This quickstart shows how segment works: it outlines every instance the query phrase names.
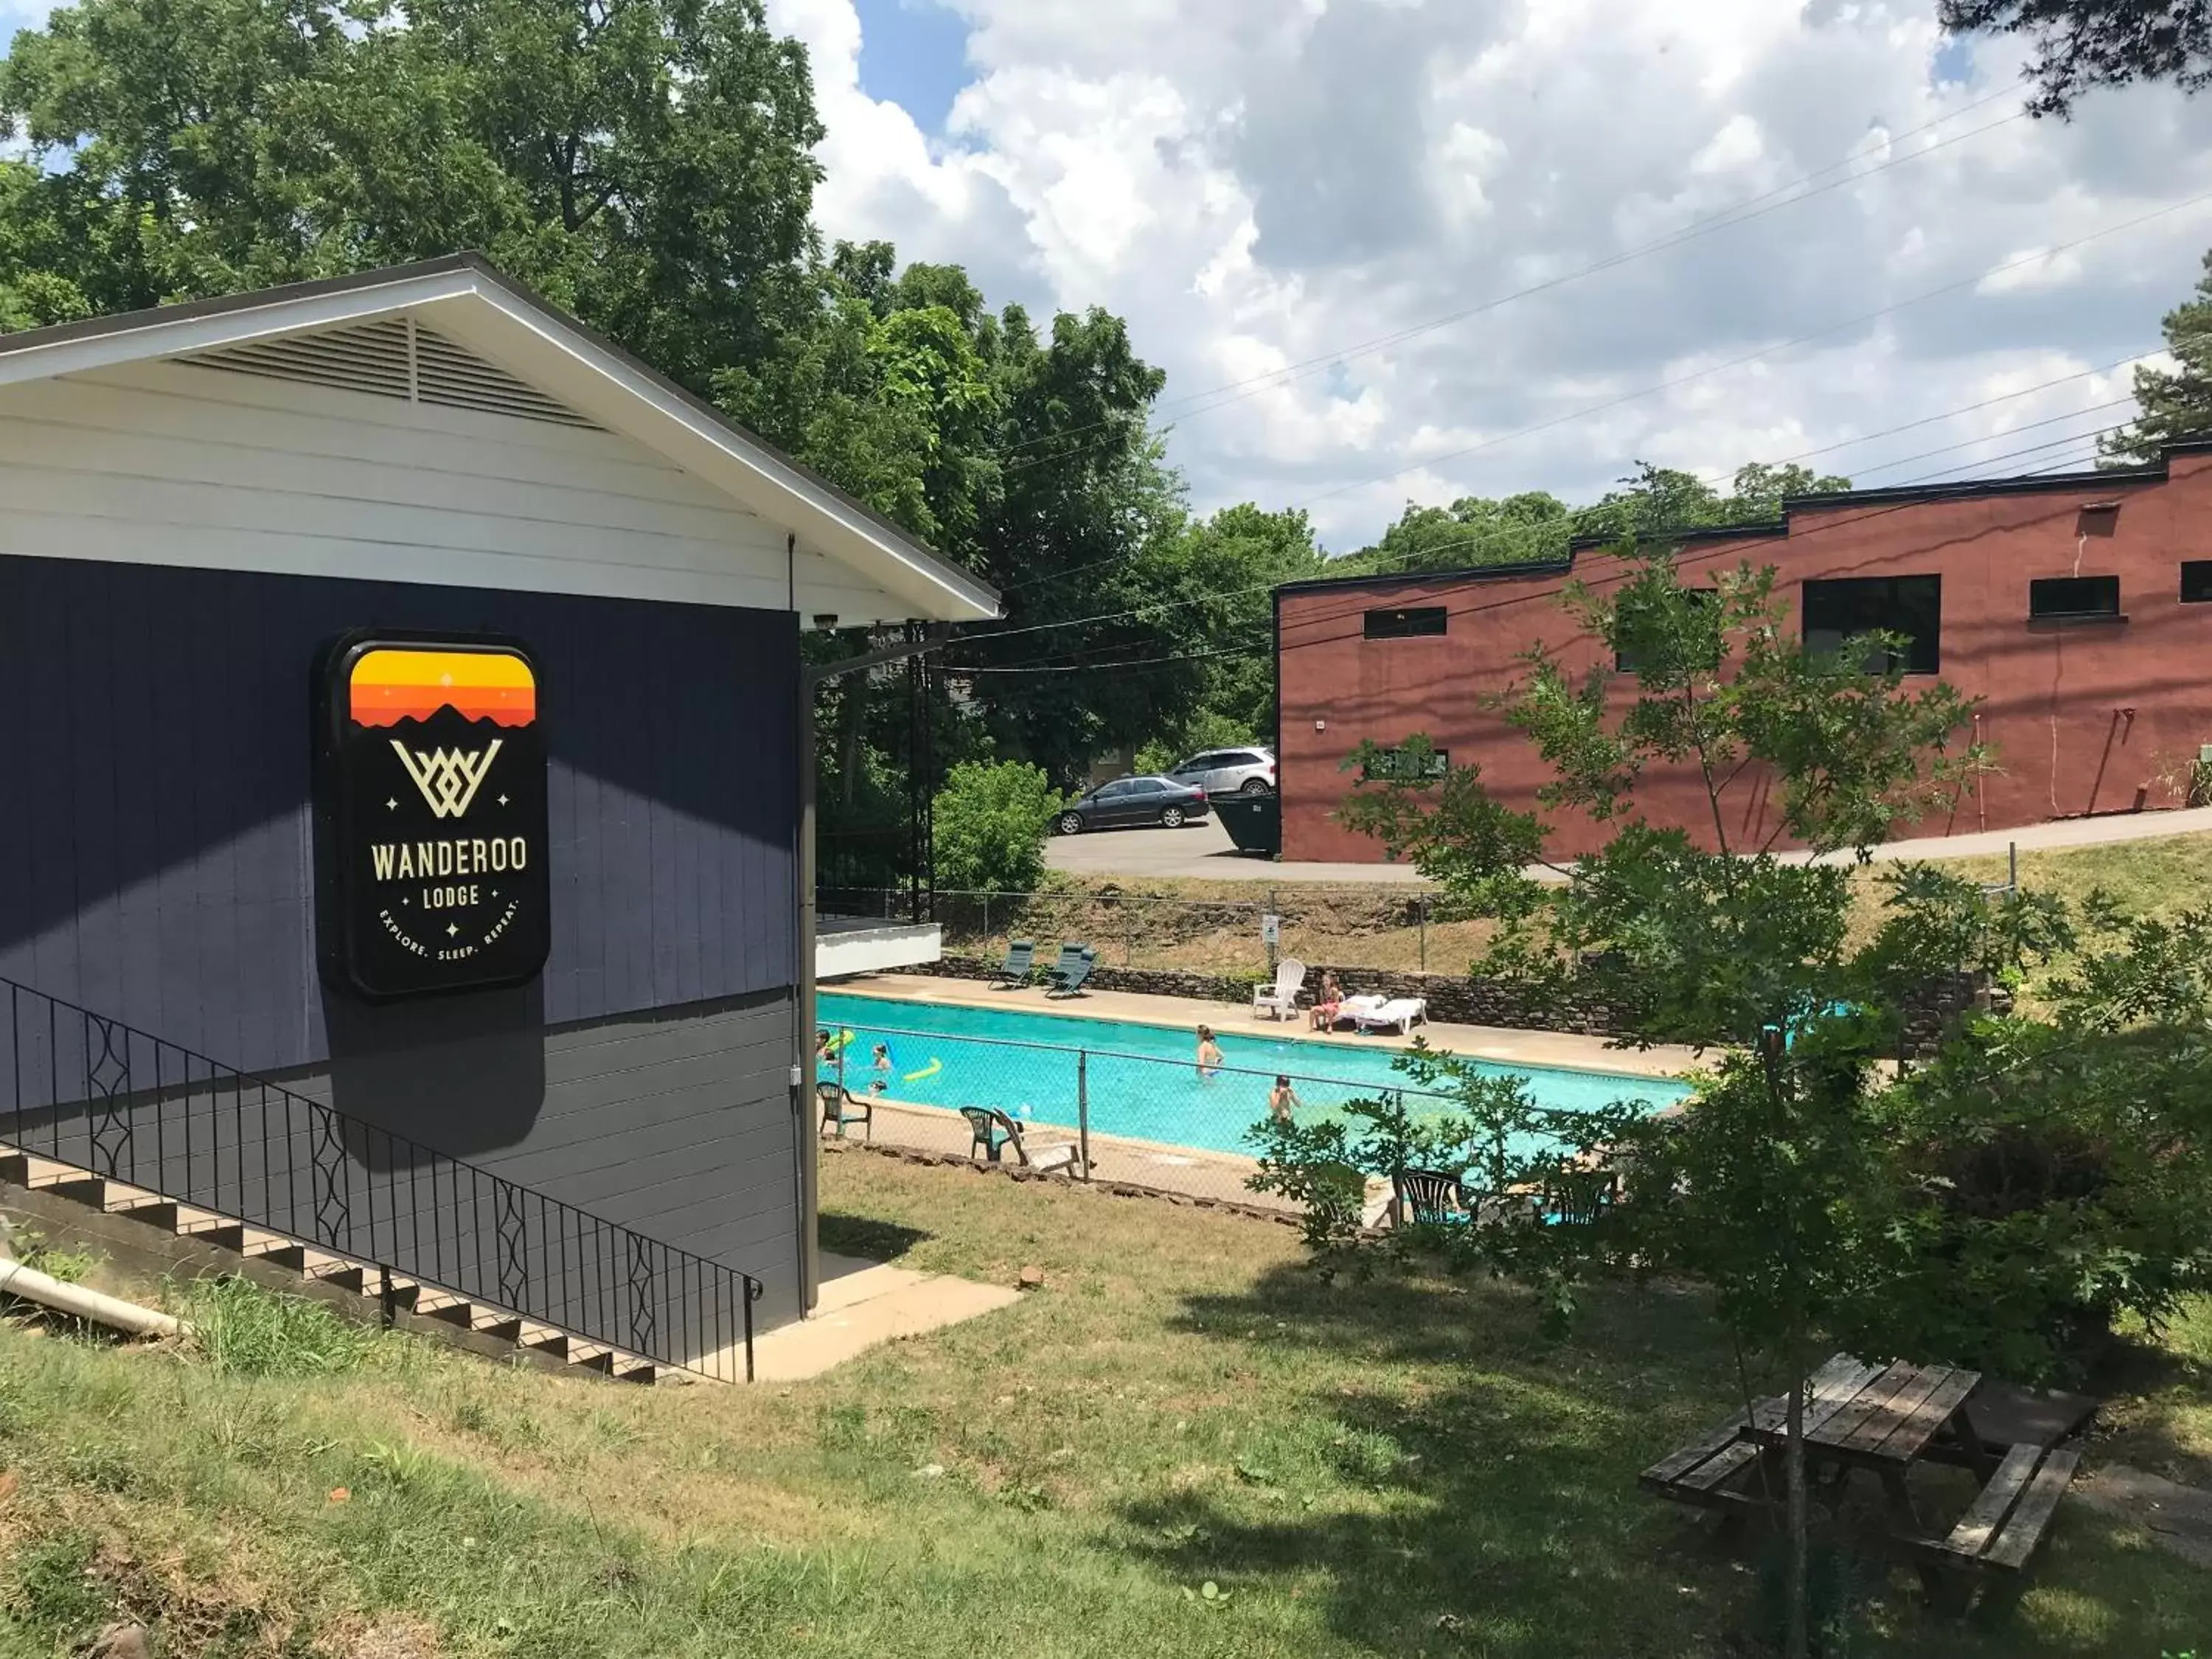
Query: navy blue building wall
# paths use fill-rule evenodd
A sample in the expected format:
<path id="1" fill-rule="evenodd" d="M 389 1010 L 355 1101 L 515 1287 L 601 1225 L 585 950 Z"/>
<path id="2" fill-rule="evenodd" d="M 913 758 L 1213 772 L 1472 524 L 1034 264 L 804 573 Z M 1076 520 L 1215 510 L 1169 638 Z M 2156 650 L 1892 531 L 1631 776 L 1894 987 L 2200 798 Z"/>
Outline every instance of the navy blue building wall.
<path id="1" fill-rule="evenodd" d="M 336 580 L 0 556 L 0 696 L 9 747 L 0 772 L 0 975 L 313 1096 L 612 1219 L 770 1279 L 769 1316 L 795 1308 L 794 1138 L 787 1085 L 795 963 L 797 620 L 787 613 Z M 541 981 L 523 988 L 369 1008 L 325 991 L 316 969 L 310 816 L 310 680 L 318 650 L 334 635 L 360 627 L 504 632 L 526 641 L 538 660 L 550 800 L 551 956 Z"/>

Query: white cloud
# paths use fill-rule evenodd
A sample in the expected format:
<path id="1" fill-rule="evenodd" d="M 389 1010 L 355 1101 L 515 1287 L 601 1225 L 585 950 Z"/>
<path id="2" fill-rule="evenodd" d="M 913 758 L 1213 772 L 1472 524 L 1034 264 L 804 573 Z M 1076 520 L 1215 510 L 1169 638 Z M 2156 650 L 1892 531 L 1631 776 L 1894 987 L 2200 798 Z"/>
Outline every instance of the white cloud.
<path id="1" fill-rule="evenodd" d="M 851 0 L 770 0 L 775 20 L 837 14 L 836 60 L 819 62 L 832 180 L 822 210 L 835 234 L 889 236 L 914 255 L 963 259 L 997 297 L 1119 310 L 1170 380 L 1162 411 L 1198 502 L 1310 503 L 1334 545 L 1367 539 L 1406 501 L 1539 487 L 1583 496 L 1648 459 L 1722 475 L 1742 461 L 1822 450 L 1820 465 L 1885 483 L 1978 461 L 2025 469 L 2081 455 L 2125 374 L 2025 389 L 2155 346 L 2158 317 L 2187 290 L 2212 233 L 2212 204 L 2089 241 L 2098 231 L 2212 187 L 2212 107 L 2155 88 L 2093 97 L 2069 125 L 2016 118 L 2015 53 L 1983 43 L 1972 76 L 1936 82 L 1936 33 L 1927 0 L 950 0 L 970 26 L 971 78 L 941 139 L 888 131 L 852 74 Z M 1749 198 L 1766 211 L 1582 278 L 1573 273 L 1684 232 Z M 1772 191 L 1812 173 L 1830 187 L 1794 206 Z M 1869 435 L 1993 397 L 1990 407 L 1877 439 Z M 1905 302 L 1893 313 L 1795 348 L 1784 343 Z"/>
<path id="2" fill-rule="evenodd" d="M 1977 294 L 1996 295 L 2074 285 L 2081 280 L 2086 271 L 2081 254 L 2074 250 L 2032 249 L 2014 254 L 1996 265 L 1975 285 Z"/>

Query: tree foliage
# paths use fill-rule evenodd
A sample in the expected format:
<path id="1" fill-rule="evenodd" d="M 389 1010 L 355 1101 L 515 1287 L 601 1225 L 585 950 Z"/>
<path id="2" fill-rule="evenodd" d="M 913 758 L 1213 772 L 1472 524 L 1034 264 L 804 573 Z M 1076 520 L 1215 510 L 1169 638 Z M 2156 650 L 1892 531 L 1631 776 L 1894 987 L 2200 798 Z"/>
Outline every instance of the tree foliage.
<path id="1" fill-rule="evenodd" d="M 1674 531 L 1778 521 L 1785 498 L 1832 493 L 1850 488 L 1850 480 L 1795 465 L 1751 464 L 1740 468 L 1726 494 L 1690 472 L 1639 461 L 1636 471 L 1596 501 L 1577 508 L 1545 492 L 1528 492 L 1499 500 L 1468 496 L 1446 507 L 1410 506 L 1377 542 L 1350 556 L 1340 567 L 1347 574 L 1478 567 L 1492 564 L 1562 560 L 1577 539 L 1661 536 Z"/>
<path id="2" fill-rule="evenodd" d="M 933 813 L 934 856 L 938 884 L 945 890 L 1029 893 L 1036 890 L 1044 872 L 1044 847 L 1052 820 L 1064 801 L 1041 769 L 1016 761 L 994 764 L 969 762 L 954 767 L 935 799 Z"/>
<path id="3" fill-rule="evenodd" d="M 718 367 L 757 357 L 806 299 L 818 125 L 803 51 L 769 30 L 758 0 L 406 0 L 398 7 L 280 0 L 88 0 L 19 35 L 0 72 L 0 117 L 21 121 L 40 172 L 5 199 L 8 221 L 46 236 L 45 274 L 70 286 L 86 311 L 106 312 L 347 271 L 472 247 L 696 391 Z"/>
<path id="4" fill-rule="evenodd" d="M 2167 353 L 2177 363 L 2172 370 L 2142 364 L 2134 370 L 2133 389 L 2139 412 L 2131 425 L 2100 441 L 2100 448 L 2108 464 L 2148 464 L 2157 462 L 2166 446 L 2212 434 L 2212 253 L 2208 253 L 2192 297 L 2164 315 L 2162 327 Z"/>
<path id="5" fill-rule="evenodd" d="M 2033 54 L 2026 72 L 2035 90 L 2027 107 L 2037 114 L 2069 115 L 2080 96 L 2099 87 L 2119 87 L 2142 81 L 2171 81 L 2192 94 L 2212 83 L 2212 9 L 2198 0 L 1938 0 L 1942 27 L 1954 33 L 1985 32 L 2022 37 Z"/>
<path id="6" fill-rule="evenodd" d="M 2198 1151 L 2212 1103 L 2212 915 L 2132 924 L 2095 905 L 2084 918 L 2034 894 L 1995 896 L 1930 866 L 1887 869 L 1878 927 L 1854 926 L 1857 865 L 1897 821 L 1945 805 L 1987 757 L 1966 741 L 1973 705 L 1944 684 L 1910 690 L 1882 635 L 1813 656 L 1781 627 L 1771 572 L 1741 567 L 1694 599 L 1664 553 L 1640 553 L 1631 578 L 1605 593 L 1571 586 L 1564 600 L 1582 626 L 1637 666 L 1575 676 L 1539 646 L 1501 706 L 1549 763 L 1553 781 L 1529 812 L 1491 796 L 1477 767 L 1394 769 L 1360 786 L 1343 812 L 1495 927 L 1475 969 L 1539 1007 L 1605 1006 L 1624 1043 L 1689 1042 L 1713 1054 L 1684 1113 L 1656 1118 L 1624 1106 L 1579 1117 L 1545 1110 L 1466 1062 L 1417 1050 L 1404 1064 L 1414 1082 L 1453 1096 L 1462 1138 L 1449 1157 L 1478 1194 L 1477 1224 L 1409 1240 L 1538 1285 L 1563 1318 L 1588 1274 L 1661 1269 L 1701 1278 L 1740 1352 L 1796 1381 L 1835 1342 L 1865 1356 L 1969 1364 L 2027 1382 L 2060 1371 L 2124 1314 L 2159 1320 L 2212 1271 L 2212 1171 Z M 2047 1012 L 1953 1020 L 1930 1060 L 1901 1069 L 1934 991 L 2043 970 Z M 1781 833 L 1816 852 L 1857 853 L 1854 861 L 1808 863 L 1778 857 L 1774 835 L 1745 846 L 1720 805 L 1725 783 L 1747 766 L 1768 773 Z M 1791 1651 L 1803 1653 L 1809 1534 L 1798 1390 L 1789 1409 L 1787 1507 L 1793 1547 Z M 1639 814 L 1638 788 L 1658 769 L 1701 777 L 1712 816 L 1698 837 Z M 1534 878 L 1563 810 L 1613 826 L 1602 850 Z M 1275 1146 L 1265 1178 L 1362 1153 L 1326 1139 Z"/>

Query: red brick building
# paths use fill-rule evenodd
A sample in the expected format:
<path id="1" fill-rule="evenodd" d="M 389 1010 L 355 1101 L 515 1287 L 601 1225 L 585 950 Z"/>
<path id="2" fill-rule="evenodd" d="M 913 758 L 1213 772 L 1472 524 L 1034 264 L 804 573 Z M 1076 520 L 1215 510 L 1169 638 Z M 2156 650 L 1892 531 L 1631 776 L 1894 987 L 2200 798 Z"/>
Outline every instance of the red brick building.
<path id="1" fill-rule="evenodd" d="M 1996 769 L 1948 816 L 1911 831 L 1925 836 L 2013 828 L 2052 818 L 2182 805 L 2193 766 L 2212 744 L 2212 443 L 2175 448 L 2156 467 L 1866 491 L 1790 501 L 1779 524 L 1686 533 L 1677 559 L 1686 580 L 1742 562 L 1773 566 L 1794 625 L 1832 640 L 1878 627 L 1911 635 L 1910 672 L 1940 677 L 1981 702 L 1978 735 L 1996 749 Z M 1528 743 L 1481 703 L 1521 675 L 1520 653 L 1541 640 L 1577 671 L 1601 661 L 1600 642 L 1577 629 L 1556 599 L 1571 574 L 1601 587 L 1629 574 L 1624 560 L 1594 546 L 1577 545 L 1563 562 L 1286 584 L 1275 600 L 1284 858 L 1379 861 L 1380 847 L 1336 823 L 1334 810 L 1353 785 L 1342 763 L 1367 738 L 1388 745 L 1425 733 L 1457 765 L 1477 760 L 1502 798 L 1526 808 L 1548 775 Z M 1709 818 L 1701 785 L 1688 773 L 1647 777 L 1638 804 L 1648 817 L 1698 828 Z M 1770 830 L 1767 780 L 1746 774 L 1727 795 L 1732 826 L 1753 841 Z M 1585 851 L 1603 838 L 1586 821 L 1559 820 L 1559 850 Z"/>

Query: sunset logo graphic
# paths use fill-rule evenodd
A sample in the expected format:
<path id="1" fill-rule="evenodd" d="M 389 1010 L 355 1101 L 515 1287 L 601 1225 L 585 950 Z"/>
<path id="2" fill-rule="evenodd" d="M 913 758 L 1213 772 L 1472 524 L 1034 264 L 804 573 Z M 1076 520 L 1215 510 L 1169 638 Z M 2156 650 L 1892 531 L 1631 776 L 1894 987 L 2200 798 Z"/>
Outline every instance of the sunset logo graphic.
<path id="1" fill-rule="evenodd" d="M 482 721 L 505 727 L 526 727 L 536 720 L 536 682 L 528 663 L 514 653 L 482 649 L 438 650 L 380 648 L 366 652 L 354 665 L 349 680 L 349 714 L 354 724 L 368 728 L 425 726 L 441 709 L 449 709 L 471 726 Z M 466 813 L 503 744 L 495 737 L 485 748 L 416 748 L 395 736 L 390 744 L 434 816 L 458 819 Z"/>

